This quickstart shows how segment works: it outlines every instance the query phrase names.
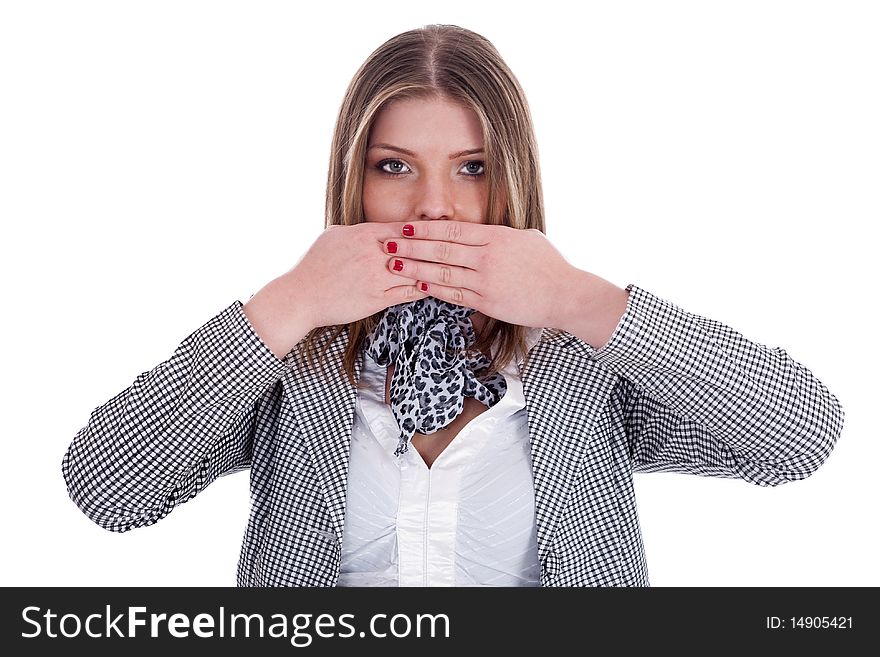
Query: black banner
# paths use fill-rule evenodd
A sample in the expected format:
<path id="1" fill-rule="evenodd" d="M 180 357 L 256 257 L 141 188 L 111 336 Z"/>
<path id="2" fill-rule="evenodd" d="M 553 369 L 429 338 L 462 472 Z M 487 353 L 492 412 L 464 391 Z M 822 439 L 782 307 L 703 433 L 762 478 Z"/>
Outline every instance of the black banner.
<path id="1" fill-rule="evenodd" d="M 18 654 L 33 648 L 41 655 L 83 650 L 90 655 L 114 654 L 132 648 L 162 649 L 162 655 L 191 654 L 197 648 L 215 649 L 223 642 L 236 649 L 256 649 L 260 655 L 291 654 L 338 654 L 340 649 L 380 650 L 380 654 L 438 654 L 457 647 L 535 652 L 564 646 L 567 650 L 643 647 L 671 648 L 678 652 L 700 654 L 721 649 L 825 648 L 835 650 L 854 648 L 875 637 L 878 620 L 877 588 L 647 588 L 643 589 L 363 588 L 315 589 L 157 588 L 5 588 L 2 603 L 3 653 Z"/>

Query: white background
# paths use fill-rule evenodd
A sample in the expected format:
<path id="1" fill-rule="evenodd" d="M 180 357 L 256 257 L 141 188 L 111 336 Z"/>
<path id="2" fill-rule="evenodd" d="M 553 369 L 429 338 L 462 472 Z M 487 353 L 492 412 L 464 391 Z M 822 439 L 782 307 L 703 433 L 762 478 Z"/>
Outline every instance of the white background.
<path id="1" fill-rule="evenodd" d="M 0 210 L 2 217 L 2 398 L 4 406 L 0 582 L 5 585 L 232 585 L 249 503 L 247 473 L 224 477 L 154 526 L 116 535 L 89 522 L 68 498 L 60 468 L 65 449 L 92 411 L 170 355 L 180 341 L 235 300 L 245 301 L 264 284 L 292 267 L 322 229 L 326 170 L 333 124 L 347 83 L 370 51 L 399 32 L 431 23 L 456 23 L 489 37 L 510 65 L 529 97 L 540 147 L 549 238 L 573 264 L 618 284 L 635 283 L 689 311 L 722 321 L 756 342 L 781 347 L 807 367 L 842 401 L 846 415 L 844 433 L 828 461 L 809 479 L 770 489 L 731 480 L 668 474 L 636 475 L 639 508 L 653 586 L 879 585 L 877 523 L 878 486 L 876 264 L 880 135 L 878 14 L 872 2 L 546 2 L 344 3 L 154 1 L 150 2 L 5 2 L 0 10 Z"/>

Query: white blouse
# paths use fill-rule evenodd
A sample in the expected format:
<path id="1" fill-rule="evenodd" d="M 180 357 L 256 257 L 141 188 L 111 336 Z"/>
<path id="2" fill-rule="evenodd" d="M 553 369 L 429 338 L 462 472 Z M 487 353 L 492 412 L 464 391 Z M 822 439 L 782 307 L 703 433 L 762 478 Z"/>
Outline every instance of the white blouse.
<path id="1" fill-rule="evenodd" d="M 351 444 L 345 521 L 338 586 L 540 586 L 540 573 L 536 537 L 535 506 L 528 425 L 520 373 L 521 359 L 502 370 L 508 390 L 496 404 L 469 421 L 429 467 L 412 444 L 399 460 L 395 455 L 399 430 L 390 407 L 384 401 L 387 368 L 364 356 L 361 379 L 368 387 L 359 390 Z M 543 329 L 531 328 L 526 343 L 530 350 L 539 340 Z"/>

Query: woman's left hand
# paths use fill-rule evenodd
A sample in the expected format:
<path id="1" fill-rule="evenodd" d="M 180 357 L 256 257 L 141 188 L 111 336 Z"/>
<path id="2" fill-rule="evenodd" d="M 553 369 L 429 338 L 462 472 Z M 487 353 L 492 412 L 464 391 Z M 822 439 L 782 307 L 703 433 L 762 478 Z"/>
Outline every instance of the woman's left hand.
<path id="1" fill-rule="evenodd" d="M 591 308 L 598 311 L 592 300 L 607 300 L 610 287 L 626 296 L 626 292 L 605 280 L 572 266 L 538 229 L 519 230 L 505 226 L 448 220 L 399 222 L 400 239 L 386 240 L 382 245 L 389 258 L 387 265 L 391 272 L 414 280 L 427 294 L 454 304 L 472 308 L 486 315 L 508 323 L 531 327 L 556 327 L 576 334 L 586 325 Z M 613 321 L 612 330 L 623 311 L 615 309 L 616 316 L 599 323 L 605 325 Z M 405 224 L 413 227 L 412 236 L 403 233 Z M 396 252 L 388 247 L 391 242 L 396 243 Z M 395 262 L 402 262 L 402 269 L 395 269 Z"/>

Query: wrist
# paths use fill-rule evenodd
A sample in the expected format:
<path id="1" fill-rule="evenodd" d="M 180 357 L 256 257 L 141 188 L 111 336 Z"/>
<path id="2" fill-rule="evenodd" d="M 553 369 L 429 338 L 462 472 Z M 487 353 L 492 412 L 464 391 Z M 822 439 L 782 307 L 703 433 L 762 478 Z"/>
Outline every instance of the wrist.
<path id="1" fill-rule="evenodd" d="M 629 295 L 627 290 L 591 273 L 577 269 L 574 274 L 570 289 L 572 291 L 562 325 L 558 327 L 587 343 L 598 351 L 607 344 L 626 311 Z"/>
<path id="2" fill-rule="evenodd" d="M 308 309 L 297 294 L 298 287 L 283 276 L 270 282 L 252 296 L 248 302 L 243 305 L 243 309 L 255 331 L 264 343 L 279 359 L 283 359 L 313 327 L 309 318 Z"/>

